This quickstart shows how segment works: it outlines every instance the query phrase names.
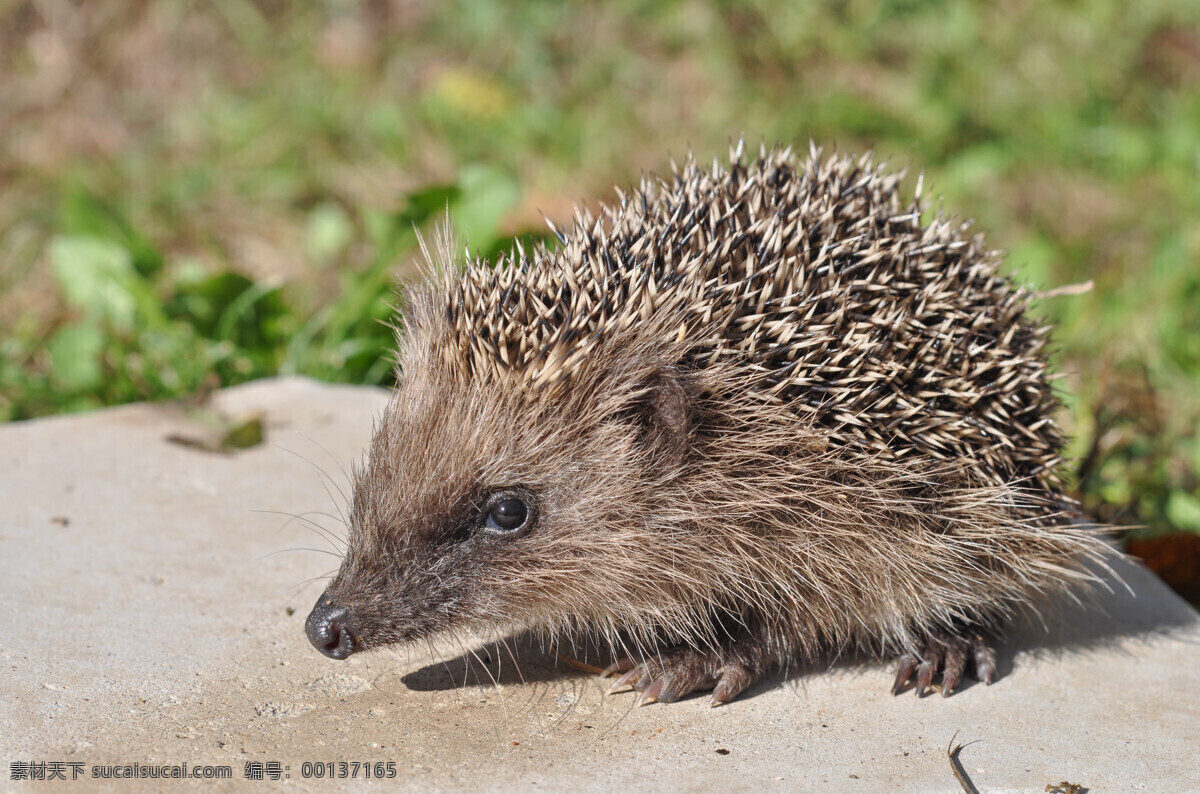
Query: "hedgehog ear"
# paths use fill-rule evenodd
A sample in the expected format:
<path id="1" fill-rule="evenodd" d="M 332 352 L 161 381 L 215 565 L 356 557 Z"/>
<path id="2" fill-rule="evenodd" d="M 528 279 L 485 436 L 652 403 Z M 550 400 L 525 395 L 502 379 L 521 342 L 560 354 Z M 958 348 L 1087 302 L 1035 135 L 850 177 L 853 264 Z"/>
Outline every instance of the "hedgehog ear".
<path id="1" fill-rule="evenodd" d="M 665 464 L 673 468 L 681 463 L 686 453 L 691 425 L 689 395 L 675 370 L 663 368 L 656 371 L 646 383 L 644 395 L 639 404 L 639 412 L 644 424 L 644 442 L 655 450 Z"/>

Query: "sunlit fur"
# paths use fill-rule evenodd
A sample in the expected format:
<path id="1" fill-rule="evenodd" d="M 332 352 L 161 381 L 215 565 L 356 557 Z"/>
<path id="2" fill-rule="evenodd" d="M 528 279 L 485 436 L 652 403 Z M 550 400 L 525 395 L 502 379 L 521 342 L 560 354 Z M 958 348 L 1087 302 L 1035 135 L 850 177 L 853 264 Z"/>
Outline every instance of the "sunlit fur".
<path id="1" fill-rule="evenodd" d="M 557 636 L 586 632 L 646 651 L 678 644 L 716 648 L 734 635 L 752 638 L 775 663 L 833 653 L 854 646 L 885 653 L 914 648 L 932 633 L 1002 625 L 1015 612 L 1088 578 L 1080 562 L 1105 548 L 1090 531 L 1064 519 L 1055 471 L 1062 439 L 1049 414 L 1057 405 L 1045 378 L 1044 329 L 1024 317 L 1029 294 L 995 275 L 997 259 L 965 226 L 939 217 L 922 226 L 918 198 L 902 206 L 897 191 L 901 178 L 863 160 L 766 150 L 749 163 L 738 149 L 729 164 L 703 169 L 690 160 L 666 181 L 649 180 L 595 220 L 583 212 L 557 248 L 456 267 L 448 244 L 434 257 L 435 273 L 407 296 L 399 340 L 399 384 L 355 483 L 348 554 L 329 591 L 352 612 L 361 645 L 372 647 L 461 630 L 492 634 L 529 627 Z M 487 496 L 508 488 L 530 495 L 537 513 L 532 529 L 511 538 L 480 529 Z M 668 387 L 683 398 L 687 422 L 656 426 L 655 392 Z"/>

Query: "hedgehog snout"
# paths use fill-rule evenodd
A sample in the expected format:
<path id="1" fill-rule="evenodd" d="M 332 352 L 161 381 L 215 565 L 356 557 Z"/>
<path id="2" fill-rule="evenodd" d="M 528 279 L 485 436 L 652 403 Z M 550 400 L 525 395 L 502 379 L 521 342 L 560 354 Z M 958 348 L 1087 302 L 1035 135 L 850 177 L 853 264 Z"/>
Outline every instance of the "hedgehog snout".
<path id="1" fill-rule="evenodd" d="M 320 597 L 306 620 L 305 627 L 306 635 L 314 647 L 325 655 L 333 659 L 344 660 L 359 647 L 359 639 L 353 627 L 354 622 L 349 609 L 336 603 L 327 591 Z"/>

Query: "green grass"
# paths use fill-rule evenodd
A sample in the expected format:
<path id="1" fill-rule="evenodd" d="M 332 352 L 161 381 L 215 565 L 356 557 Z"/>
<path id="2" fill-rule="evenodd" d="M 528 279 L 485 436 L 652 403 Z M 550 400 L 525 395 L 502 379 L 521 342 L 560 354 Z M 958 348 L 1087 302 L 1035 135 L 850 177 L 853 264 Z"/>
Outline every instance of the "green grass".
<path id="1" fill-rule="evenodd" d="M 520 2 L 299 4 L 122 0 L 71 7 L 0 0 L 0 420 L 14 420 L 143 399 L 167 399 L 286 371 L 360 384 L 389 381 L 391 280 L 413 277 L 416 228 L 427 229 L 447 212 L 474 250 L 494 254 L 519 234 L 544 234 L 538 212 L 567 221 L 574 201 L 593 201 L 693 148 L 701 158 L 725 151 L 733 138 L 875 151 L 897 165 L 925 171 L 927 188 L 948 211 L 975 219 L 994 245 L 1008 249 L 1011 274 L 1045 289 L 1093 279 L 1090 294 L 1046 299 L 1037 308 L 1057 324 L 1058 361 L 1083 499 L 1104 518 L 1161 530 L 1200 530 L 1200 12 L 1192 0 L 1060 2 L 613 2 L 601 5 Z"/>

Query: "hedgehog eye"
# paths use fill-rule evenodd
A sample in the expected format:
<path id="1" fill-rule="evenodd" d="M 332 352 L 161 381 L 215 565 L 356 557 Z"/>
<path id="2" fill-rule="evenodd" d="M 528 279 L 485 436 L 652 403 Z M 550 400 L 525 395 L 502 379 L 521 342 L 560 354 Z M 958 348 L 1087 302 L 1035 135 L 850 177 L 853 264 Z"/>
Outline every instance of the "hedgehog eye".
<path id="1" fill-rule="evenodd" d="M 494 532 L 505 534 L 512 534 L 522 529 L 529 523 L 531 512 L 529 505 L 521 498 L 514 496 L 505 496 L 492 503 L 485 520 L 485 527 Z"/>

